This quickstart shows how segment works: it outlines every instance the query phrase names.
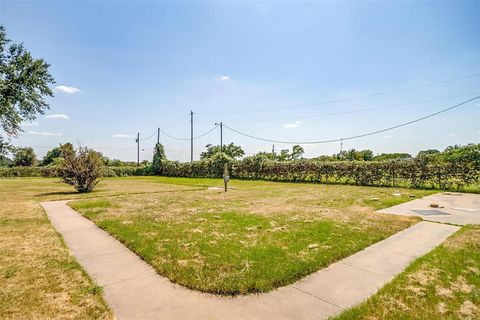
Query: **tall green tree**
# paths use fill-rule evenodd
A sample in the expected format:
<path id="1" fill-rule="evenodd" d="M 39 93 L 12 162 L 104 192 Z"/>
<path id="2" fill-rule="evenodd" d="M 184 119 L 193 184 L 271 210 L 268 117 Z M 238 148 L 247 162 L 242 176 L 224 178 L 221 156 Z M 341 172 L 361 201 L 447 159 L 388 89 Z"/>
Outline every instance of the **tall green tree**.
<path id="1" fill-rule="evenodd" d="M 32 148 L 27 147 L 25 148 L 17 148 L 14 155 L 14 161 L 13 161 L 15 166 L 32 166 L 36 164 L 36 156 Z"/>
<path id="2" fill-rule="evenodd" d="M 413 156 L 407 153 L 383 153 L 381 154 L 373 157 L 374 162 L 375 161 L 379 161 L 398 160 L 405 160 L 413 158 L 411 157 Z"/>
<path id="3" fill-rule="evenodd" d="M 293 160 L 299 159 L 303 156 L 304 152 L 304 148 L 299 145 L 295 145 L 292 147 L 292 151 L 290 155 L 290 159 Z"/>
<path id="4" fill-rule="evenodd" d="M 167 159 L 163 145 L 159 143 L 156 143 L 154 149 L 154 153 L 152 163 L 152 167 L 155 174 L 160 175 L 163 173 L 163 167 Z"/>
<path id="5" fill-rule="evenodd" d="M 369 150 L 370 149 L 362 150 L 351 149 L 349 150 L 343 151 L 339 153 L 336 157 L 340 160 L 355 161 L 369 161 L 373 160 L 373 151 Z"/>
<path id="6" fill-rule="evenodd" d="M 44 157 L 41 163 L 41 165 L 45 166 L 50 164 L 54 162 L 56 158 L 64 158 L 64 153 L 69 151 L 73 151 L 73 145 L 70 143 L 66 143 L 58 147 L 56 147 L 49 151 L 47 153 Z"/>
<path id="7" fill-rule="evenodd" d="M 289 149 L 282 149 L 276 158 L 276 160 L 281 161 L 287 161 L 291 158 L 290 157 Z"/>
<path id="8" fill-rule="evenodd" d="M 0 128 L 5 132 L 6 136 L 0 135 L 0 154 L 7 152 L 7 138 L 17 135 L 21 130 L 21 122 L 34 120 L 38 114 L 42 114 L 50 107 L 45 98 L 54 95 L 49 86 L 54 83 L 54 79 L 48 69 L 50 65 L 42 59 L 34 59 L 31 54 L 25 48 L 23 44 L 12 43 L 7 37 L 5 27 L 0 25 Z"/>
<path id="9" fill-rule="evenodd" d="M 245 154 L 243 149 L 239 146 L 236 145 L 232 143 L 223 146 L 223 154 L 233 159 L 237 159 L 241 157 Z M 214 157 L 216 154 L 220 154 L 221 150 L 221 146 L 217 145 L 207 144 L 206 146 L 207 150 L 201 153 L 200 156 L 201 159 L 206 159 Z"/>

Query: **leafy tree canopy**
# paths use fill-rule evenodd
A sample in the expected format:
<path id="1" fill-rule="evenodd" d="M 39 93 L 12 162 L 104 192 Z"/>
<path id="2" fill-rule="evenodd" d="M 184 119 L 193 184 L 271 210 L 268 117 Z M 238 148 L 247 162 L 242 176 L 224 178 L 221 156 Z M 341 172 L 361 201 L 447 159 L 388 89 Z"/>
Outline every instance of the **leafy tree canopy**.
<path id="1" fill-rule="evenodd" d="M 304 148 L 299 145 L 293 145 L 291 153 L 289 149 L 282 149 L 279 154 L 277 154 L 273 152 L 260 152 L 254 155 L 254 157 L 259 158 L 266 158 L 271 160 L 282 161 L 287 161 L 301 159 L 304 153 Z"/>
<path id="2" fill-rule="evenodd" d="M 64 158 L 64 150 L 71 151 L 73 151 L 73 145 L 70 143 L 66 143 L 64 144 L 59 146 L 47 152 L 47 153 L 44 157 L 41 163 L 41 165 L 45 166 L 54 163 L 55 159 L 58 158 Z"/>
<path id="3" fill-rule="evenodd" d="M 3 155 L 0 154 L 0 167 L 5 167 L 9 166 L 13 164 L 13 161 L 9 158 L 7 156 Z"/>
<path id="4" fill-rule="evenodd" d="M 32 148 L 26 147 L 28 148 L 17 148 L 14 155 L 14 165 L 17 166 L 32 166 L 36 164 L 36 156 Z"/>
<path id="5" fill-rule="evenodd" d="M 383 153 L 381 154 L 373 157 L 374 162 L 375 161 L 379 161 L 398 160 L 402 160 L 411 159 L 412 157 L 413 156 L 407 153 Z"/>
<path id="6" fill-rule="evenodd" d="M 99 180 L 103 173 L 103 165 L 102 154 L 86 147 L 80 147 L 76 150 L 66 147 L 62 149 L 64 157 L 61 162 L 62 168 L 60 174 L 64 182 L 74 186 L 78 192 L 88 192 L 92 191 L 99 181 Z"/>
<path id="7" fill-rule="evenodd" d="M 236 145 L 232 143 L 223 146 L 223 154 L 233 159 L 236 159 L 244 156 L 244 151 L 241 147 Z M 207 144 L 206 146 L 207 150 L 201 153 L 200 156 L 201 160 L 206 159 L 212 158 L 215 154 L 220 154 L 221 150 L 221 146 L 217 145 Z"/>
<path id="8" fill-rule="evenodd" d="M 50 65 L 42 59 L 34 59 L 22 44 L 12 43 L 7 37 L 5 27 L 0 25 L 0 128 L 5 132 L 7 136 L 16 136 L 21 130 L 20 124 L 25 121 L 31 121 L 35 119 L 38 113 L 42 114 L 50 107 L 44 98 L 54 95 L 49 85 L 54 83 L 54 79 L 48 71 Z M 0 142 L 0 154 L 5 154 L 7 143 L 5 137 L 1 137 Z"/>
<path id="9" fill-rule="evenodd" d="M 369 150 L 370 149 L 364 150 L 359 150 L 352 149 L 340 152 L 337 156 L 340 160 L 357 161 L 369 161 L 373 160 L 373 151 Z"/>
<path id="10" fill-rule="evenodd" d="M 163 167 L 167 159 L 163 145 L 159 143 L 156 143 L 154 149 L 154 153 L 152 163 L 152 167 L 155 174 L 162 174 L 163 170 Z"/>

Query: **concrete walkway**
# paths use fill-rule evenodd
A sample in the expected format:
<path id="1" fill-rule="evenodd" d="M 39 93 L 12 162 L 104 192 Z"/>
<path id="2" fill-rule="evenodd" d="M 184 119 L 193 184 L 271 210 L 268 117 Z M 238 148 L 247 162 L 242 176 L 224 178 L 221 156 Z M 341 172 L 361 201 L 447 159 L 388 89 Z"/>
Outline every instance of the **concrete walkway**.
<path id="1" fill-rule="evenodd" d="M 357 304 L 369 297 L 401 271 L 414 259 L 425 254 L 442 242 L 459 228 L 455 226 L 428 222 L 421 222 L 397 234 L 347 258 L 318 271 L 296 283 L 265 294 L 232 297 L 222 297 L 196 292 L 174 284 L 156 273 L 153 268 L 119 242 L 68 206 L 66 200 L 41 203 L 55 227 L 62 235 L 71 252 L 94 280 L 104 288 L 104 297 L 111 308 L 117 319 L 317 319 L 325 319 Z"/>
<path id="2" fill-rule="evenodd" d="M 480 224 L 480 194 L 453 193 L 449 192 L 435 194 L 387 208 L 378 211 L 378 212 L 392 214 L 414 216 L 418 216 L 425 220 L 446 223 L 450 223 L 459 225 L 474 224 Z M 438 204 L 440 208 L 433 208 L 429 206 L 433 203 Z"/>

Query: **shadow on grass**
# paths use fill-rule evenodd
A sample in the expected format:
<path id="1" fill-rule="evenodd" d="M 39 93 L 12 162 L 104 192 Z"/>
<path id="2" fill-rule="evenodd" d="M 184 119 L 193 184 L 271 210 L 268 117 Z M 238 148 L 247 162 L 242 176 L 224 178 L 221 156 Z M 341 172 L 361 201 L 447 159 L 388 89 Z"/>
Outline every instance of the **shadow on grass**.
<path id="1" fill-rule="evenodd" d="M 35 197 L 43 197 L 48 196 L 69 195 L 80 194 L 76 191 L 61 191 L 57 192 L 50 192 L 40 193 L 33 196 Z"/>
<path id="2" fill-rule="evenodd" d="M 75 190 L 69 191 L 47 192 L 34 195 L 34 197 L 39 198 L 53 196 L 66 196 L 71 195 L 80 196 L 82 197 L 75 197 L 70 199 L 90 198 L 107 197 L 116 197 L 128 195 L 154 194 L 168 193 L 181 192 L 190 192 L 195 191 L 206 190 L 205 188 L 199 187 L 200 188 L 184 189 L 171 190 L 151 191 L 133 191 L 117 192 L 109 193 L 103 190 L 96 190 L 91 192 L 85 193 L 81 193 Z M 49 201 L 54 201 L 53 199 Z"/>

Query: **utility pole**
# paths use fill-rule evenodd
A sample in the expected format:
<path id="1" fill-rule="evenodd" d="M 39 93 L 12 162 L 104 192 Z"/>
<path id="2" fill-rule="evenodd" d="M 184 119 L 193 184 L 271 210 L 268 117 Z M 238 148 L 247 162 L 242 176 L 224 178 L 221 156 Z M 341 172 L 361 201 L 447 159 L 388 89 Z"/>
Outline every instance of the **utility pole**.
<path id="1" fill-rule="evenodd" d="M 215 125 L 218 126 L 220 126 L 220 155 L 222 155 L 223 151 L 223 122 L 217 123 L 215 121 Z"/>
<path id="2" fill-rule="evenodd" d="M 140 140 L 139 136 L 140 138 L 140 133 L 137 133 L 137 140 L 136 138 L 137 146 L 137 166 L 139 166 L 139 150 L 140 152 L 139 144 Z"/>
<path id="3" fill-rule="evenodd" d="M 223 123 L 221 122 L 219 123 L 215 123 L 215 125 L 219 125 L 220 127 L 220 144 L 221 150 L 220 148 L 221 154 L 222 156 L 223 152 Z"/>
<path id="4" fill-rule="evenodd" d="M 191 123 L 191 162 L 193 162 L 193 136 L 194 132 L 193 125 L 193 111 L 190 112 L 191 121 L 190 119 Z"/>
<path id="5" fill-rule="evenodd" d="M 157 144 L 159 144 L 160 134 L 160 128 L 157 128 Z"/>
<path id="6" fill-rule="evenodd" d="M 275 152 L 275 145 L 272 145 L 272 153 L 274 156 Z"/>

